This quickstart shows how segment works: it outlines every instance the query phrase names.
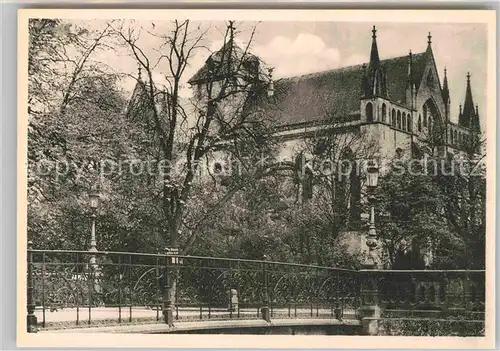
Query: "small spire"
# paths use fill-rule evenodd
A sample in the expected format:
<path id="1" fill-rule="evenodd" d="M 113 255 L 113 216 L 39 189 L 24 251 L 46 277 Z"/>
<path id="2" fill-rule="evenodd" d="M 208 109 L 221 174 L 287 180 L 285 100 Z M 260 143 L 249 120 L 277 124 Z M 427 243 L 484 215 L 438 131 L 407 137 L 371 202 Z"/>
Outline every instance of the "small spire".
<path id="1" fill-rule="evenodd" d="M 430 31 L 427 37 L 428 39 L 428 44 L 431 45 L 432 41 L 432 36 Z"/>
<path id="2" fill-rule="evenodd" d="M 138 80 L 141 80 L 142 72 L 142 68 L 139 64 L 138 69 Z"/>
<path id="3" fill-rule="evenodd" d="M 462 125 L 465 127 L 470 127 L 475 122 L 473 121 L 475 114 L 475 104 L 473 103 L 473 99 L 471 86 L 470 79 L 470 72 L 467 72 L 467 77 L 466 92 L 463 107 L 463 121 Z"/>
<path id="4" fill-rule="evenodd" d="M 448 84 L 447 75 L 447 70 L 445 66 L 444 71 L 444 75 L 442 91 L 443 101 L 444 99 L 445 104 L 448 104 L 450 100 L 449 99 L 450 97 Z"/>
<path id="5" fill-rule="evenodd" d="M 478 105 L 476 105 L 476 115 L 474 119 L 474 123 L 473 127 L 476 131 L 480 131 L 481 127 L 480 126 L 480 120 L 478 108 Z"/>
<path id="6" fill-rule="evenodd" d="M 377 45 L 376 36 L 376 30 L 375 26 L 373 26 L 372 33 L 373 33 L 372 38 L 372 43 L 370 56 L 369 69 L 373 70 L 374 69 L 378 68 L 380 64 L 380 62 Z"/>
<path id="7" fill-rule="evenodd" d="M 462 114 L 462 106 L 463 105 L 459 104 L 459 114 Z"/>

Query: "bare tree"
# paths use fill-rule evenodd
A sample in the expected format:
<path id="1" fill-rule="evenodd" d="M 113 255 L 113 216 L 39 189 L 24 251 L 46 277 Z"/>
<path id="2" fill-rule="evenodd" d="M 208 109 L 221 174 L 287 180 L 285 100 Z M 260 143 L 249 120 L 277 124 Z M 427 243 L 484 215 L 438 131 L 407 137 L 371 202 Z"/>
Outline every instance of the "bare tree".
<path id="1" fill-rule="evenodd" d="M 122 25 L 113 29 L 130 50 L 145 74 L 146 79 L 137 81 L 142 88 L 142 97 L 147 102 L 145 108 L 140 114 L 151 118 L 151 134 L 154 138 L 152 148 L 158 147 L 157 160 L 164 163 L 161 185 L 161 198 L 162 210 L 165 217 L 165 238 L 173 248 L 182 247 L 182 252 L 187 252 L 199 234 L 203 221 L 215 212 L 240 189 L 245 186 L 242 174 L 248 179 L 263 177 L 273 168 L 268 165 L 256 166 L 256 152 L 271 149 L 270 132 L 272 127 L 265 122 L 259 110 L 259 101 L 266 96 L 266 82 L 257 71 L 252 71 L 251 63 L 257 58 L 248 52 L 256 28 L 251 31 L 249 42 L 243 50 L 235 44 L 235 27 L 231 21 L 225 32 L 223 47 L 211 56 L 201 77 L 203 91 L 198 91 L 192 106 L 181 98 L 180 91 L 186 69 L 196 51 L 203 48 L 202 43 L 206 32 L 199 27 L 192 29 L 190 21 L 173 21 L 171 32 L 158 36 L 163 42 L 158 58 L 153 61 L 138 44 L 139 33 L 136 28 Z M 207 166 L 214 157 L 237 160 L 238 168 L 232 175 L 228 186 L 214 187 L 214 197 L 216 201 L 211 203 L 210 209 L 197 215 L 191 215 L 188 203 L 192 203 L 193 187 L 212 178 L 213 185 L 222 180 Z M 167 71 L 163 73 L 166 83 L 161 87 L 152 74 L 161 62 L 166 62 Z M 208 174 L 208 178 L 196 177 L 203 171 Z"/>

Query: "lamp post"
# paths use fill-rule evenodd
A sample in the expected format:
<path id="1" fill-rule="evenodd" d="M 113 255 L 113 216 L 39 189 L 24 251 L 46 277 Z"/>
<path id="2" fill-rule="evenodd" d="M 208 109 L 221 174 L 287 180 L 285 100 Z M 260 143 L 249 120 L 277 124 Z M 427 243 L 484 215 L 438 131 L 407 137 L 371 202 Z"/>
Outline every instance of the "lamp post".
<path id="1" fill-rule="evenodd" d="M 96 265 L 96 257 L 95 253 L 97 252 L 96 237 L 96 224 L 97 210 L 99 206 L 100 202 L 100 195 L 97 193 L 90 193 L 89 195 L 91 211 L 92 211 L 91 216 L 92 221 L 91 230 L 90 246 L 89 251 L 91 254 L 90 259 L 90 263 L 93 269 Z"/>
<path id="2" fill-rule="evenodd" d="M 370 161 L 367 166 L 366 171 L 366 176 L 368 191 L 368 199 L 370 206 L 370 213 L 368 234 L 366 240 L 366 244 L 368 247 L 368 251 L 365 260 L 364 266 L 369 269 L 370 268 L 374 269 L 378 267 L 379 263 L 378 256 L 376 252 L 376 249 L 378 245 L 378 241 L 375 224 L 375 213 L 374 208 L 375 200 L 374 191 L 378 184 L 379 172 L 379 168 L 376 162 Z"/>
<path id="3" fill-rule="evenodd" d="M 381 312 L 379 305 L 379 286 L 380 282 L 377 270 L 379 267 L 379 260 L 376 251 L 378 242 L 375 224 L 375 220 L 374 201 L 375 203 L 374 190 L 378 184 L 379 168 L 376 162 L 370 161 L 367 166 L 366 171 L 366 177 L 368 192 L 368 198 L 370 206 L 370 215 L 368 233 L 366 240 L 366 244 L 368 247 L 363 265 L 364 270 L 361 277 L 361 293 L 362 305 L 358 311 L 359 316 L 362 322 L 362 329 L 364 334 L 369 335 L 377 335 L 378 331 L 378 318 L 380 318 Z"/>
<path id="4" fill-rule="evenodd" d="M 229 256 L 231 255 L 233 243 L 236 236 L 236 235 L 232 229 L 230 229 L 226 234 L 225 232 L 226 239 L 227 251 L 226 255 Z"/>

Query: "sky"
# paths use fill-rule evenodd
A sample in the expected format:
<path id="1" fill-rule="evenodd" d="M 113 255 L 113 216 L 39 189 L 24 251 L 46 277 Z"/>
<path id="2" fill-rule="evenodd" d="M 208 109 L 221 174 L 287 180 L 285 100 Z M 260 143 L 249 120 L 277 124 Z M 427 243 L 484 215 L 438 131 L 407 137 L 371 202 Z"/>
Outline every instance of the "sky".
<path id="1" fill-rule="evenodd" d="M 317 22 L 236 22 L 237 40 L 244 47 L 248 42 L 252 29 L 256 26 L 255 34 L 250 47 L 251 52 L 257 55 L 268 65 L 274 67 L 273 78 L 299 75 L 368 62 L 372 38 L 371 26 L 376 25 L 379 54 L 381 59 L 406 55 L 411 51 L 417 53 L 426 51 L 428 32 L 432 34 L 432 47 L 441 83 L 443 82 L 443 73 L 446 66 L 451 96 L 451 120 L 457 122 L 458 116 L 459 104 L 463 104 L 466 86 L 466 73 L 470 72 L 474 103 L 478 104 L 483 126 L 485 114 L 480 112 L 486 110 L 487 32 L 486 25 L 480 24 L 427 23 Z M 201 67 L 210 53 L 220 48 L 222 44 L 227 24 L 222 22 L 191 22 L 193 30 L 198 26 L 208 30 L 203 43 L 208 48 L 196 51 L 185 74 L 185 82 Z M 162 40 L 148 33 L 164 34 L 172 28 L 170 22 L 137 21 L 132 24 L 137 29 L 142 28 L 139 44 L 150 57 L 158 57 Z M 99 59 L 105 62 L 118 72 L 137 75 L 137 64 L 127 51 L 115 52 L 110 50 L 101 53 Z M 102 27 L 104 22 L 96 21 L 77 22 L 94 28 Z M 135 83 L 133 79 L 127 79 L 122 82 L 125 89 L 130 93 Z M 155 78 L 161 82 L 164 69 L 160 64 L 155 73 Z M 187 84 L 183 92 L 185 97 L 191 96 Z"/>

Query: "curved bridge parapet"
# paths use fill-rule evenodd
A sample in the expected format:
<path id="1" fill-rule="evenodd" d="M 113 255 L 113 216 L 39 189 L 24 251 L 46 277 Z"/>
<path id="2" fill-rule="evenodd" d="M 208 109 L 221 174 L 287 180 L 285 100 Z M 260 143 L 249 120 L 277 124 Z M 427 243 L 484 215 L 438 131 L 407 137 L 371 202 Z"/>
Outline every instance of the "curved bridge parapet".
<path id="1" fill-rule="evenodd" d="M 276 321 L 320 321 L 325 325 L 336 325 L 339 331 L 347 325 L 363 325 L 363 333 L 372 334 L 388 333 L 387 320 L 421 318 L 455 321 L 475 321 L 475 325 L 484 326 L 484 271 L 429 271 L 351 270 L 328 267 L 279 262 L 179 255 L 175 249 L 162 254 L 49 250 L 38 250 L 28 247 L 27 328 L 29 332 L 80 328 L 133 326 L 148 325 L 160 325 L 170 332 L 178 331 L 193 323 L 238 323 L 244 321 L 251 323 L 266 323 L 266 328 Z"/>

